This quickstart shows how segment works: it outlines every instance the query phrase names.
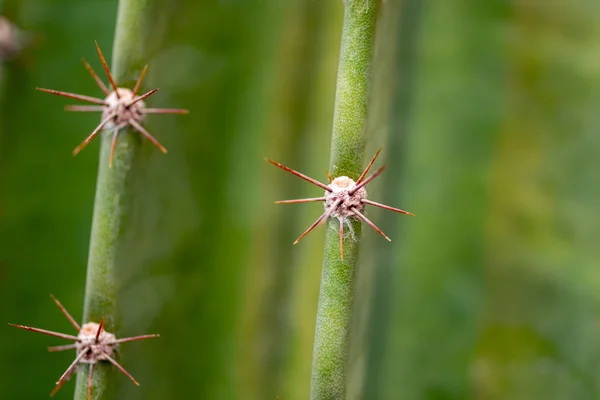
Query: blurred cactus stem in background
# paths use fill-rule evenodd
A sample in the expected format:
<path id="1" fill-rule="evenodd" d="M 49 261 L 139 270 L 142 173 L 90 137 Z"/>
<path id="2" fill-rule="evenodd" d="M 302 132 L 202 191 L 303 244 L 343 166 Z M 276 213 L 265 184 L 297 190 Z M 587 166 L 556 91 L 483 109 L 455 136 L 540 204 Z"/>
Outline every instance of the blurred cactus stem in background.
<path id="1" fill-rule="evenodd" d="M 340 256 L 339 222 L 336 218 L 329 218 L 325 246 L 315 337 L 312 372 L 311 400 L 344 399 L 346 395 L 347 366 L 349 349 L 350 330 L 353 316 L 355 291 L 355 275 L 358 264 L 358 251 L 361 234 L 361 223 L 353 218 L 348 219 L 354 231 L 343 238 L 344 260 Z M 345 8 L 336 93 L 330 168 L 333 177 L 347 176 L 355 180 L 360 176 L 363 168 L 371 64 L 374 51 L 374 39 L 379 1 L 371 0 L 344 0 Z"/>
<path id="2" fill-rule="evenodd" d="M 134 196 L 136 177 L 142 166 L 138 165 L 141 161 L 140 150 L 143 138 L 129 126 L 122 129 L 118 136 L 112 168 L 108 165 L 111 151 L 112 130 L 103 131 L 89 252 L 84 308 L 84 322 L 105 320 L 106 329 L 115 333 L 118 320 L 116 298 L 118 286 L 116 276 L 119 269 L 128 267 L 124 263 L 120 246 L 124 241 Z M 153 17 L 158 11 L 152 0 L 119 0 L 116 29 L 112 57 L 112 75 L 120 87 L 133 87 L 147 61 L 147 50 Z M 94 399 L 113 399 L 118 379 L 115 368 L 110 363 L 99 363 L 94 369 L 93 383 L 94 391 Z M 75 400 L 87 400 L 88 366 L 83 366 L 78 370 Z"/>

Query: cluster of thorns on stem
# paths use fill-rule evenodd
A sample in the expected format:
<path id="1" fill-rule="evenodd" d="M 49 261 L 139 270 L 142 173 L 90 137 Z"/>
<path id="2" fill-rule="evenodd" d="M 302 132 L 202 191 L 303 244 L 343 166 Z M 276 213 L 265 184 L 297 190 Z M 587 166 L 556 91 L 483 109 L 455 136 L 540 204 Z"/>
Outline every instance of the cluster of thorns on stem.
<path id="1" fill-rule="evenodd" d="M 86 139 L 73 151 L 74 156 L 78 153 L 99 133 L 104 129 L 113 129 L 113 133 L 108 166 L 112 167 L 113 157 L 119 132 L 123 127 L 130 126 L 142 134 L 163 152 L 168 152 L 142 125 L 145 114 L 188 114 L 186 109 L 145 108 L 144 100 L 159 90 L 154 89 L 144 94 L 137 96 L 148 67 L 146 64 L 133 90 L 117 87 L 103 55 L 96 42 L 96 49 L 113 91 L 111 92 L 95 72 L 87 61 L 83 60 L 84 65 L 105 95 L 105 99 L 96 98 L 83 95 L 41 88 L 36 89 L 48 93 L 96 104 L 92 106 L 80 106 L 76 105 L 66 106 L 66 111 L 93 112 L 102 112 L 102 119 L 100 123 Z M 100 323 L 88 322 L 80 326 L 56 298 L 51 295 L 53 300 L 72 325 L 78 332 L 77 336 L 55 332 L 43 329 L 14 324 L 9 325 L 22 329 L 74 341 L 73 344 L 49 347 L 49 351 L 53 352 L 71 350 L 76 350 L 76 357 L 57 382 L 51 396 L 55 395 L 76 371 L 80 364 L 89 364 L 87 396 L 91 399 L 94 366 L 101 361 L 107 362 L 113 365 L 129 378 L 134 384 L 139 385 L 132 375 L 115 360 L 114 355 L 121 343 L 141 340 L 158 337 L 158 333 L 117 339 L 115 335 L 105 330 L 105 321 L 103 317 Z"/>
<path id="2" fill-rule="evenodd" d="M 272 160 L 266 159 L 270 163 L 307 181 L 325 190 L 325 196 L 323 197 L 276 201 L 275 204 L 286 204 L 316 202 L 324 201 L 325 211 L 306 231 L 299 236 L 293 244 L 297 243 L 320 223 L 331 217 L 339 219 L 339 241 L 340 257 L 343 261 L 343 251 L 344 223 L 347 223 L 349 218 L 358 218 L 366 223 L 387 240 L 392 241 L 380 229 L 363 214 L 364 208 L 367 204 L 404 214 L 414 216 L 412 213 L 369 200 L 368 201 L 365 186 L 383 172 L 385 166 L 381 167 L 369 177 L 365 178 L 371 167 L 380 153 L 381 147 L 371 160 L 356 182 L 347 176 L 341 176 L 333 179 L 327 170 L 329 185 L 322 183 L 299 172 Z"/>
<path id="3" fill-rule="evenodd" d="M 87 395 L 89 400 L 91 399 L 94 365 L 101 361 L 105 361 L 111 363 L 131 380 L 135 384 L 139 387 L 139 384 L 128 371 L 123 368 L 112 356 L 117 349 L 119 344 L 129 342 L 159 337 L 158 334 L 143 335 L 125 338 L 117 339 L 114 334 L 107 332 L 104 328 L 104 317 L 99 324 L 90 321 L 81 327 L 56 298 L 51 295 L 53 300 L 72 325 L 79 332 L 77 336 L 50 331 L 38 328 L 14 324 L 9 325 L 22 329 L 74 341 L 76 343 L 65 345 L 49 347 L 48 351 L 53 352 L 71 350 L 76 350 L 77 354 L 75 359 L 58 380 L 55 387 L 49 396 L 54 396 L 70 378 L 77 368 L 80 363 L 89 364 L 88 385 Z"/>
<path id="4" fill-rule="evenodd" d="M 159 90 L 155 89 L 137 96 L 147 70 L 146 64 L 133 90 L 117 87 L 99 46 L 96 42 L 96 49 L 113 91 L 110 91 L 87 62 L 83 60 L 84 65 L 106 96 L 105 100 L 88 96 L 41 88 L 36 89 L 49 93 L 96 104 L 92 106 L 66 106 L 66 111 L 93 112 L 102 112 L 102 121 L 82 143 L 74 149 L 73 154 L 77 154 L 103 129 L 113 129 L 113 134 L 109 159 L 109 166 L 111 167 L 119 131 L 126 126 L 130 126 L 142 134 L 164 153 L 168 151 L 141 125 L 145 114 L 187 114 L 187 110 L 179 109 L 145 108 L 144 100 Z M 324 197 L 276 201 L 279 204 L 288 204 L 324 201 L 325 212 L 304 232 L 293 242 L 296 244 L 319 224 L 331 217 L 339 219 L 339 240 L 340 258 L 343 259 L 344 224 L 351 218 L 357 218 L 365 222 L 386 239 L 391 241 L 380 229 L 363 214 L 364 209 L 367 204 L 404 214 L 414 216 L 409 212 L 368 200 L 365 186 L 384 171 L 385 166 L 381 167 L 369 177 L 365 178 L 382 149 L 379 149 L 356 182 L 347 176 L 341 176 L 334 179 L 327 173 L 329 184 L 327 185 L 272 160 L 266 159 L 272 164 L 305 180 L 325 190 Z M 55 297 L 51 297 L 79 334 L 75 336 L 21 325 L 9 324 L 18 328 L 75 341 L 74 344 L 50 347 L 49 351 L 77 350 L 77 355 L 75 359 L 59 379 L 51 395 L 56 394 L 76 370 L 79 364 L 84 363 L 89 364 L 88 387 L 88 400 L 91 398 L 94 365 L 101 361 L 110 362 L 138 386 L 139 384 L 112 356 L 120 343 L 159 337 L 155 334 L 116 339 L 114 334 L 107 332 L 104 328 L 104 317 L 100 324 L 89 322 L 81 327 Z"/>
<path id="5" fill-rule="evenodd" d="M 112 167 L 113 157 L 119 132 L 123 127 L 130 126 L 149 140 L 164 153 L 168 151 L 141 125 L 146 114 L 187 114 L 189 110 L 181 109 L 157 108 L 145 108 L 144 100 L 159 90 L 154 89 L 138 96 L 138 92 L 147 71 L 148 65 L 144 67 L 138 80 L 133 90 L 118 87 L 111 73 L 97 42 L 96 49 L 113 91 L 111 92 L 95 72 L 87 61 L 83 60 L 84 65 L 107 98 L 103 99 L 49 89 L 37 88 L 38 90 L 52 94 L 96 104 L 91 106 L 72 105 L 64 107 L 66 111 L 89 112 L 102 112 L 102 119 L 100 123 L 84 141 L 72 151 L 74 156 L 78 153 L 99 133 L 104 129 L 113 129 L 113 133 L 108 167 Z"/>

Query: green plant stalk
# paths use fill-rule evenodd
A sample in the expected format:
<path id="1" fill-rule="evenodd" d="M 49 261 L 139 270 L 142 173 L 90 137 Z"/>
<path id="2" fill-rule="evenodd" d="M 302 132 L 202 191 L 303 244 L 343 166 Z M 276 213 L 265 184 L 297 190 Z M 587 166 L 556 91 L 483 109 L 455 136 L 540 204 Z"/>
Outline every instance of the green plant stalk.
<path id="1" fill-rule="evenodd" d="M 113 167 L 109 169 L 109 156 L 111 144 L 111 131 L 104 132 L 101 145 L 98 177 L 96 189 L 88 263 L 84 307 L 84 322 L 105 320 L 105 330 L 116 334 L 117 312 L 117 270 L 128 267 L 121 264 L 120 247 L 124 242 L 135 191 L 136 172 L 140 158 L 141 139 L 138 133 L 128 128 L 120 131 L 114 155 Z M 113 51 L 112 74 L 119 86 L 131 88 L 145 63 L 144 50 L 151 24 L 153 7 L 150 0 L 120 0 Z M 111 364 L 102 362 L 94 366 L 92 390 L 94 399 L 113 399 L 117 380 L 115 374 L 119 372 Z M 78 371 L 74 400 L 87 400 L 88 377 L 89 367 L 84 364 Z"/>
<path id="2" fill-rule="evenodd" d="M 338 228 L 340 223 L 335 219 L 329 219 L 326 235 L 324 257 L 317 317 L 313 360 L 311 390 L 311 400 L 344 399 L 346 395 L 347 368 L 350 332 L 354 308 L 355 284 L 355 275 L 358 264 L 359 241 L 361 236 L 361 224 L 356 220 L 351 221 L 355 233 L 343 239 L 344 259 L 340 259 Z M 346 0 L 336 94 L 330 167 L 334 177 L 347 176 L 356 180 L 361 174 L 363 167 L 371 64 L 374 51 L 374 41 L 378 4 L 376 0 Z"/>
<path id="3" fill-rule="evenodd" d="M 99 170 L 94 209 L 84 305 L 84 322 L 99 321 L 104 317 L 106 330 L 115 334 L 116 324 L 116 299 L 117 285 L 114 272 L 119 268 L 118 252 L 119 242 L 123 239 L 126 220 L 131 201 L 132 171 L 137 155 L 138 139 L 128 132 L 120 134 L 119 141 L 113 162 L 113 168 L 108 169 L 111 137 L 107 134 L 102 139 Z M 114 392 L 116 370 L 111 364 L 100 363 L 94 367 L 93 378 L 93 392 L 96 399 L 110 398 Z M 87 400 L 88 374 L 88 366 L 78 368 L 75 400 Z"/>

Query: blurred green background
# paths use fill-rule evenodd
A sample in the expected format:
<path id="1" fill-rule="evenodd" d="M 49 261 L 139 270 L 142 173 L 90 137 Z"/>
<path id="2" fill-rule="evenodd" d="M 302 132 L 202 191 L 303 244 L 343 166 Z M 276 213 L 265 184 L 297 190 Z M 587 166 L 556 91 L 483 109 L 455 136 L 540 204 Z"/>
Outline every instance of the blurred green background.
<path id="1" fill-rule="evenodd" d="M 357 310 L 350 364 L 350 399 L 600 399 L 600 73 L 600 3 L 593 0 L 386 0 L 381 7 L 374 66 L 367 157 L 382 145 L 387 171 L 370 186 L 370 198 L 417 213 L 415 219 L 370 209 L 370 217 L 393 239 L 391 244 L 365 229 L 358 280 Z M 122 376 L 118 399 L 307 399 L 324 232 L 322 226 L 293 247 L 291 242 L 321 213 L 318 204 L 275 206 L 273 200 L 318 195 L 320 191 L 262 161 L 267 156 L 324 181 L 328 160 L 343 6 L 340 0 L 163 0 L 164 14 L 155 24 L 156 52 L 150 57 L 146 88 L 160 87 L 149 106 L 190 108 L 188 116 L 150 116 L 147 128 L 170 150 L 166 157 L 145 141 L 147 173 L 139 186 L 127 270 L 120 275 L 120 336 L 159 332 L 161 339 L 124 345 L 121 362 L 142 383 L 139 389 Z M 96 39 L 110 60 L 117 5 L 116 0 L 5 0 L 2 12 L 35 37 L 31 46 L 2 65 L 0 113 L 0 320 L 70 333 L 69 324 L 49 298 L 51 292 L 80 320 L 97 168 L 98 140 L 73 159 L 70 152 L 99 122 L 98 115 L 67 113 L 62 108 L 71 101 L 34 91 L 37 86 L 101 96 L 79 59 L 84 56 L 101 73 L 94 45 Z M 63 341 L 0 325 L 0 399 L 45 399 L 74 354 L 46 352 L 46 347 Z M 74 383 L 69 382 L 55 398 L 71 399 Z"/>

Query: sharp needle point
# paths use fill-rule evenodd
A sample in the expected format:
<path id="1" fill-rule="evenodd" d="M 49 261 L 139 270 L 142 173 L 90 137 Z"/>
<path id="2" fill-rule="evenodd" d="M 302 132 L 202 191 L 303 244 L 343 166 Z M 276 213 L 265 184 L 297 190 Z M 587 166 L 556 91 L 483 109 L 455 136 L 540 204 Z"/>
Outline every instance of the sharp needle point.
<path id="1" fill-rule="evenodd" d="M 100 48 L 97 41 L 95 41 L 96 48 L 101 61 L 103 67 L 106 73 L 114 92 L 115 92 L 116 97 L 120 99 L 120 96 L 118 91 L 118 87 L 112 76 L 112 75 L 106 61 Z"/>
<path id="2" fill-rule="evenodd" d="M 128 103 L 128 106 L 130 106 L 137 103 L 138 102 L 143 100 L 155 93 L 160 89 L 156 88 L 134 99 Z"/>
<path id="3" fill-rule="evenodd" d="M 96 82 L 97 84 L 106 96 L 108 96 L 110 92 L 109 92 L 107 88 L 102 81 L 97 75 L 91 66 L 86 60 L 82 58 L 84 65 L 93 78 Z"/>
<path id="4" fill-rule="evenodd" d="M 139 132 L 141 133 L 157 147 L 164 153 L 167 153 L 167 150 L 146 130 L 143 126 L 133 119 L 129 119 L 129 124 L 133 127 Z"/>
<path id="5" fill-rule="evenodd" d="M 385 166 L 382 166 L 374 173 L 366 179 L 361 182 L 361 183 L 356 185 L 349 193 L 351 195 L 353 194 L 361 188 L 365 186 L 379 175 L 385 170 Z"/>
<path id="6" fill-rule="evenodd" d="M 81 329 L 80 325 L 79 325 L 66 309 L 51 293 L 50 296 L 52 299 L 62 312 L 69 321 L 74 328 L 79 332 Z"/>
<path id="7" fill-rule="evenodd" d="M 265 159 L 266 161 L 272 164 L 305 180 L 321 188 L 330 192 L 333 190 L 326 185 L 297 171 L 290 168 L 270 159 L 266 158 Z"/>
<path id="8" fill-rule="evenodd" d="M 371 227 L 388 241 L 391 242 L 391 239 L 384 234 L 379 228 L 357 209 L 355 208 L 351 208 L 351 209 L 355 214 L 357 216 L 361 219 Z"/>
<path id="9" fill-rule="evenodd" d="M 372 205 L 378 207 L 407 215 L 411 216 L 415 216 L 415 214 L 407 211 L 389 206 L 366 199 L 362 199 L 361 201 L 366 204 Z"/>
<path id="10" fill-rule="evenodd" d="M 356 182 L 356 185 L 360 184 L 366 175 L 377 158 L 382 150 L 382 148 L 381 146 L 374 156 L 370 161 L 365 169 L 361 175 Z"/>
<path id="11" fill-rule="evenodd" d="M 97 342 L 104 328 L 105 320 L 104 316 L 103 316 L 100 323 L 98 327 L 98 329 L 96 333 L 95 339 Z"/>
<path id="12" fill-rule="evenodd" d="M 37 87 L 36 90 L 56 95 L 70 98 L 88 102 L 101 105 L 103 106 L 107 106 L 107 104 L 104 100 L 88 96 L 82 95 L 66 92 L 50 89 L 41 88 Z"/>
<path id="13" fill-rule="evenodd" d="M 141 84 L 146 74 L 148 67 L 148 65 L 146 64 L 143 69 L 134 88 L 133 92 L 133 96 L 134 98 L 137 94 L 141 86 Z"/>
<path id="14" fill-rule="evenodd" d="M 9 323 L 9 325 L 20 329 L 26 330 L 43 334 L 56 337 L 79 342 L 81 341 L 78 337 L 71 335 L 61 333 L 47 330 L 43 329 L 20 325 L 16 324 Z"/>

